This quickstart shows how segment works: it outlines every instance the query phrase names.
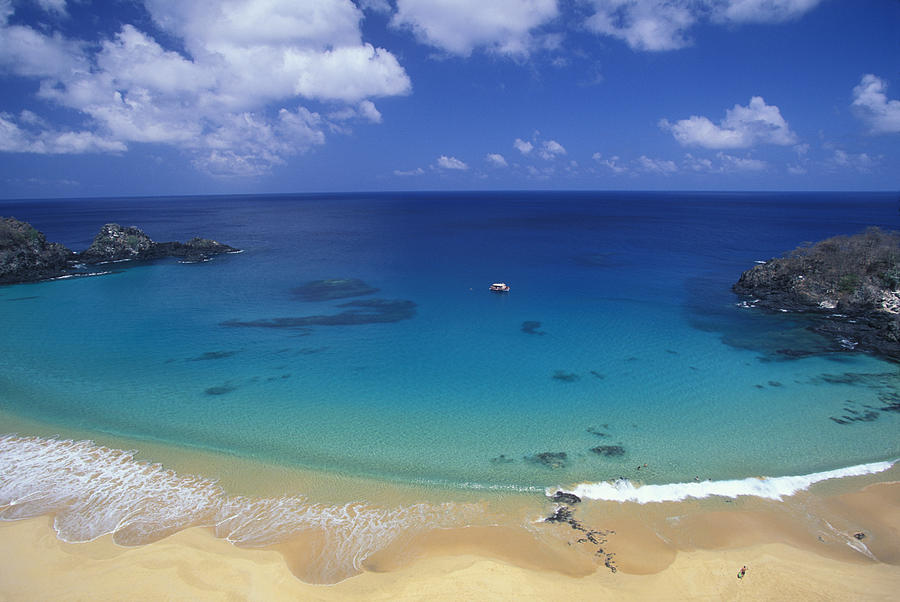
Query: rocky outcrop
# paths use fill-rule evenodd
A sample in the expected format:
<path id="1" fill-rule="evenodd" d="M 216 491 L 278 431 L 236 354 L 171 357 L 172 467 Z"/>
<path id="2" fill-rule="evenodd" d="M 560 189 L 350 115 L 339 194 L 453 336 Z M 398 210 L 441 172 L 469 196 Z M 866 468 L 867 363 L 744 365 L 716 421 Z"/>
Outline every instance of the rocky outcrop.
<path id="1" fill-rule="evenodd" d="M 853 236 L 838 236 L 813 244 L 807 244 L 784 256 L 761 263 L 743 273 L 732 290 L 745 298 L 744 304 L 750 307 L 760 307 L 779 312 L 797 312 L 817 317 L 812 329 L 834 338 L 838 348 L 872 351 L 895 360 L 900 360 L 900 232 L 886 232 L 874 227 Z"/>
<path id="2" fill-rule="evenodd" d="M 185 242 L 154 242 L 140 229 L 132 226 L 124 227 L 117 224 L 107 224 L 103 226 L 88 249 L 80 253 L 74 252 L 57 243 L 47 243 L 45 236 L 28 224 L 12 218 L 0 218 L 0 284 L 32 282 L 80 272 L 78 266 L 126 260 L 142 261 L 173 257 L 189 262 L 205 261 L 217 254 L 235 252 L 240 250 L 208 239 L 195 238 Z"/>
<path id="3" fill-rule="evenodd" d="M 74 253 L 61 244 L 48 242 L 44 235 L 28 224 L 12 218 L 0 218 L 0 284 L 34 281 L 56 277 L 64 274 Z"/>
<path id="4" fill-rule="evenodd" d="M 236 252 L 236 249 L 209 239 L 193 238 L 185 243 L 177 242 L 154 242 L 139 228 L 132 226 L 125 227 L 111 223 L 103 226 L 93 241 L 90 247 L 78 255 L 80 261 L 87 264 L 126 260 L 147 260 L 174 257 L 189 261 L 203 261 L 216 254 L 232 252 Z"/>

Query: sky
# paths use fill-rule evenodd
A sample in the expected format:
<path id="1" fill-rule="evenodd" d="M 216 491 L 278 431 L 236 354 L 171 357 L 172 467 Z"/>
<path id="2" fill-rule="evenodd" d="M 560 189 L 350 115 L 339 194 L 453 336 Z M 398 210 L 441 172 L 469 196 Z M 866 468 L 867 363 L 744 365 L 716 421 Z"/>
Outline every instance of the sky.
<path id="1" fill-rule="evenodd" d="M 0 0 L 0 198 L 18 198 L 416 190 L 900 190 L 900 0 Z"/>

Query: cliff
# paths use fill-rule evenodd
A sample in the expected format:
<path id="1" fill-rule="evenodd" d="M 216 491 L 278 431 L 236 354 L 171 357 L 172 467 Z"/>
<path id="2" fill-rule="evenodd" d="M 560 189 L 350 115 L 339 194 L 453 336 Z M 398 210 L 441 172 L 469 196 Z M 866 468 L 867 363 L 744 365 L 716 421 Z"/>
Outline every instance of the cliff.
<path id="1" fill-rule="evenodd" d="M 853 236 L 836 236 L 814 244 L 806 244 L 780 258 L 774 258 L 745 271 L 732 290 L 745 298 L 748 305 L 776 311 L 798 312 L 819 317 L 813 329 L 841 340 L 843 347 L 872 351 L 900 361 L 900 232 L 889 232 L 873 227 Z"/>
<path id="2" fill-rule="evenodd" d="M 0 284 L 40 280 L 63 275 L 74 253 L 62 245 L 48 242 L 44 235 L 28 224 L 12 218 L 0 218 Z"/>
<path id="3" fill-rule="evenodd" d="M 186 242 L 154 242 L 140 229 L 132 226 L 124 227 L 117 224 L 107 224 L 103 226 L 88 249 L 80 253 L 74 252 L 57 243 L 47 242 L 45 236 L 26 223 L 12 218 L 0 218 L 0 284 L 6 284 L 38 281 L 77 272 L 79 264 L 94 264 L 126 260 L 142 261 L 173 257 L 190 262 L 205 261 L 217 254 L 235 252 L 239 250 L 210 239 L 194 238 Z"/>

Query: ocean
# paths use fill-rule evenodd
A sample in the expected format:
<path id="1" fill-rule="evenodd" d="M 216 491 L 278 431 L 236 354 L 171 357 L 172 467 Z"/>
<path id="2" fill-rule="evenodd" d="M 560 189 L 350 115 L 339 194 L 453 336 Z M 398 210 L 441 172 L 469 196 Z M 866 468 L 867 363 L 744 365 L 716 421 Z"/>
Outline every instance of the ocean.
<path id="1" fill-rule="evenodd" d="M 0 519 L 55 512 L 59 536 L 77 542 L 114 531 L 125 544 L 153 540 L 187 524 L 216 524 L 224 537 L 246 543 L 269 541 L 289 514 L 294 525 L 409 524 L 438 526 L 475 513 L 469 506 L 406 505 L 400 510 L 355 505 L 323 506 L 300 490 L 282 498 L 235 498 L 209 475 L 186 475 L 136 461 L 133 454 L 81 440 L 71 441 L 66 433 L 86 433 L 99 443 L 110 438 L 205 453 L 318 474 L 396 484 L 431 492 L 540 495 L 557 486 L 599 499 L 647 502 L 719 495 L 779 497 L 823 479 L 882 471 L 900 457 L 900 415 L 882 409 L 900 393 L 898 365 L 863 353 L 828 351 L 834 344 L 807 330 L 804 318 L 743 307 L 730 288 L 745 269 L 808 242 L 869 227 L 900 228 L 897 197 L 891 193 L 428 192 L 1 201 L 0 215 L 26 220 L 52 240 L 82 251 L 105 222 L 136 225 L 158 242 L 204 236 L 244 250 L 202 263 L 157 262 L 95 266 L 104 275 L 0 287 Z M 61 437 L 33 437 L 4 425 L 15 417 L 43 425 Z M 257 521 L 269 511 L 282 517 L 252 534 L 242 513 Z M 493 282 L 509 283 L 509 293 L 490 293 Z M 355 567 L 369 548 L 348 551 Z M 173 522 L 171 504 L 179 505 L 184 520 Z"/>

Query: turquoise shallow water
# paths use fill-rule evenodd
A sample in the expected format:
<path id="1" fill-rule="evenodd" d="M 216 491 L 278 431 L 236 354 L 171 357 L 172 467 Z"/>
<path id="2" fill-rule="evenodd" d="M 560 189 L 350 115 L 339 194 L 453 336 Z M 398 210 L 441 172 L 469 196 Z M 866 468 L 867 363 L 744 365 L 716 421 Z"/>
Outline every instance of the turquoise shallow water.
<path id="1" fill-rule="evenodd" d="M 53 424 L 222 451 L 277 463 L 406 482 L 538 490 L 560 483 L 598 482 L 622 476 L 648 483 L 802 474 L 900 457 L 899 415 L 879 410 L 900 386 L 897 366 L 860 353 L 814 355 L 790 360 L 777 349 L 814 349 L 823 344 L 791 316 L 767 316 L 739 307 L 729 288 L 743 269 L 801 243 L 870 226 L 897 227 L 897 202 L 888 195 L 474 193 L 445 195 L 152 199 L 4 203 L 0 213 L 28 220 L 51 238 L 82 249 L 106 220 L 140 225 L 156 240 L 184 239 L 199 233 L 246 250 L 203 264 L 110 265 L 115 274 L 0 288 L 4 335 L 0 341 L 0 409 Z M 307 301 L 293 291 L 307 282 L 329 278 L 357 278 L 380 291 L 347 299 Z M 361 308 L 341 304 L 375 299 L 413 302 L 381 305 L 349 320 L 332 316 Z M 509 295 L 490 294 L 486 286 L 499 279 L 512 284 Z M 294 327 L 271 328 L 273 318 L 294 318 Z M 830 418 L 865 415 L 872 419 L 840 424 Z"/>

